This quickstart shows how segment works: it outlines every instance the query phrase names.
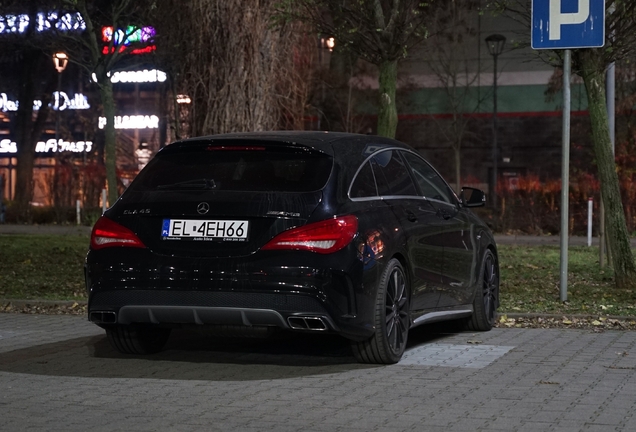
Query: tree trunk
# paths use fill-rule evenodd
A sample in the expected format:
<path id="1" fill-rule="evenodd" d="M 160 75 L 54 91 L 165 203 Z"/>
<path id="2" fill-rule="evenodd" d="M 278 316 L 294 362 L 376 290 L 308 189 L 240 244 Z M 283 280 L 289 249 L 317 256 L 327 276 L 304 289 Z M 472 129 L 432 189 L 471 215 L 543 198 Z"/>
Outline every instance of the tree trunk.
<path id="1" fill-rule="evenodd" d="M 18 111 L 16 117 L 17 166 L 15 191 L 16 211 L 19 222 L 31 222 L 30 203 L 33 198 L 33 173 L 36 145 L 43 131 L 50 109 L 49 104 L 55 80 L 50 78 L 45 85 L 43 93 L 40 97 L 42 104 L 35 121 L 33 121 L 33 102 L 38 92 L 35 83 L 42 79 L 38 72 L 47 69 L 43 63 L 41 52 L 34 50 L 25 50 L 22 65 L 22 73 L 23 81 L 20 88 L 18 98 Z"/>
<path id="2" fill-rule="evenodd" d="M 35 146 L 32 139 L 32 133 L 33 101 L 35 97 L 35 89 L 34 82 L 29 72 L 35 70 L 36 57 L 39 54 L 34 51 L 30 50 L 24 52 L 24 56 L 22 60 L 23 74 L 23 80 L 20 86 L 18 97 L 18 110 L 16 116 L 16 129 L 17 159 L 18 160 L 15 190 L 15 198 L 18 221 L 23 222 L 30 222 L 30 202 L 33 197 L 33 172 L 35 152 Z"/>
<path id="3" fill-rule="evenodd" d="M 101 101 L 103 106 L 106 123 L 104 130 L 105 139 L 104 150 L 104 160 L 105 164 L 109 206 L 113 205 L 119 196 L 116 169 L 116 133 L 114 125 L 115 107 L 112 84 L 109 78 L 104 75 L 104 79 L 99 84 Z"/>
<path id="4" fill-rule="evenodd" d="M 380 136 L 395 138 L 398 120 L 396 102 L 397 70 L 397 60 L 386 61 L 379 65 L 379 87 L 380 107 L 378 116 L 377 133 Z"/>
<path id="5" fill-rule="evenodd" d="M 612 152 L 606 107 L 606 100 L 604 76 L 604 65 L 601 59 L 601 54 L 594 50 L 582 50 L 579 58 L 582 76 L 587 90 L 590 117 L 592 129 L 592 138 L 599 174 L 602 196 L 605 208 L 606 229 L 609 247 L 612 255 L 617 288 L 630 288 L 636 286 L 636 269 L 628 235 L 614 156 Z"/>

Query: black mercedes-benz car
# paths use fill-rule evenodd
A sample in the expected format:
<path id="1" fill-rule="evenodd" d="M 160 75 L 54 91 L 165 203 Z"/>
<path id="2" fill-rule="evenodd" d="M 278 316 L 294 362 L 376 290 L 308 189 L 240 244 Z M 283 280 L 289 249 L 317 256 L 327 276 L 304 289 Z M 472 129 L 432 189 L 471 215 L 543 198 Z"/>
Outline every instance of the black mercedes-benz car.
<path id="1" fill-rule="evenodd" d="M 158 152 L 117 201 L 95 224 L 85 265 L 89 320 L 104 328 L 112 345 L 122 353 L 143 354 L 161 351 L 173 328 L 183 326 L 220 326 L 244 329 L 280 329 L 303 332 L 334 332 L 350 340 L 355 358 L 364 363 L 396 363 L 404 353 L 409 329 L 421 324 L 447 320 L 463 320 L 469 330 L 490 330 L 498 304 L 499 276 L 497 247 L 489 228 L 468 209 L 485 203 L 483 191 L 465 187 L 458 197 L 432 166 L 410 147 L 398 141 L 375 136 L 339 133 L 291 131 L 216 135 L 177 141 Z"/>

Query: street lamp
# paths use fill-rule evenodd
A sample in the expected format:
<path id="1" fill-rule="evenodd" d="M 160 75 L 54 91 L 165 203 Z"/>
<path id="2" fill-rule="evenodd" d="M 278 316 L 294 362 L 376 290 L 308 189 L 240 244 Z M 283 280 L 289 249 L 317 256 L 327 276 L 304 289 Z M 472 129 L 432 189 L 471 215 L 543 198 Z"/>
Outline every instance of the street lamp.
<path id="1" fill-rule="evenodd" d="M 60 119 L 59 114 L 60 108 L 61 94 L 61 79 L 62 73 L 65 69 L 68 63 L 68 57 L 66 53 L 62 52 L 57 52 L 52 55 L 55 68 L 58 73 L 58 81 L 56 99 L 55 108 L 56 106 L 56 120 L 55 137 L 56 147 L 59 139 L 59 127 Z"/>
<path id="2" fill-rule="evenodd" d="M 493 58 L 494 62 L 493 77 L 493 119 L 492 123 L 493 133 L 493 146 L 492 150 L 493 166 L 493 170 L 492 181 L 493 189 L 491 193 L 492 199 L 493 209 L 497 209 L 497 191 L 496 193 L 498 175 L 497 171 L 498 155 L 497 130 L 497 58 L 503 51 L 506 39 L 502 34 L 493 34 L 485 38 L 489 53 Z"/>

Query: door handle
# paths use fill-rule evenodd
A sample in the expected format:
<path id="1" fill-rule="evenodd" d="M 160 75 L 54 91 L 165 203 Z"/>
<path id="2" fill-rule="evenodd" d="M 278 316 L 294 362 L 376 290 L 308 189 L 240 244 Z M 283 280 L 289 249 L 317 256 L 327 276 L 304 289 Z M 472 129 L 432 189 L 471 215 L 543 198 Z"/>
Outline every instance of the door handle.
<path id="1" fill-rule="evenodd" d="M 407 216 L 407 219 L 411 222 L 417 222 L 417 219 L 416 215 L 412 212 L 407 210 L 406 212 Z"/>

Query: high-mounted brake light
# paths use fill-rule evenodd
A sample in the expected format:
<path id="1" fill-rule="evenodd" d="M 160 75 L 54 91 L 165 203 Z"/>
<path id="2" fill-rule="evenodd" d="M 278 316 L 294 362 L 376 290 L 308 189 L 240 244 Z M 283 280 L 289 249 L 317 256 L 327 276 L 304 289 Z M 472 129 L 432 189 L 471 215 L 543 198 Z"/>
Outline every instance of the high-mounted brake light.
<path id="1" fill-rule="evenodd" d="M 129 229 L 119 224 L 102 215 L 93 228 L 91 235 L 91 249 L 100 249 L 110 247 L 123 247 L 144 248 L 146 247 L 136 235 Z"/>
<path id="2" fill-rule="evenodd" d="M 208 146 L 205 150 L 212 151 L 264 151 L 266 147 L 258 146 Z"/>
<path id="3" fill-rule="evenodd" d="M 352 215 L 348 215 L 314 223 L 288 230 L 279 234 L 266 244 L 262 249 L 265 250 L 282 250 L 286 249 L 299 250 L 304 250 L 324 254 L 332 253 L 340 250 L 347 246 L 356 235 L 358 227 L 358 221 L 356 217 Z"/>

